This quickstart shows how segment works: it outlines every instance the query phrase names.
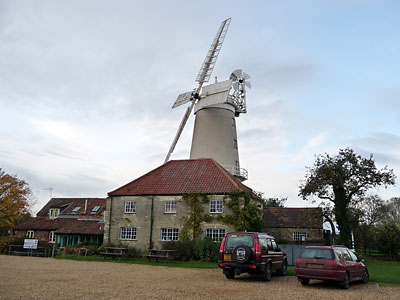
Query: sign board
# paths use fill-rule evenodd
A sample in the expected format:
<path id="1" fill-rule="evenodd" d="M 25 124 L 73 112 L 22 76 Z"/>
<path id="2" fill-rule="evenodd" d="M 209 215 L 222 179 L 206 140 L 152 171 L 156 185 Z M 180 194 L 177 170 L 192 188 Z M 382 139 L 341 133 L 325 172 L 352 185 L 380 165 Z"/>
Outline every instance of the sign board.
<path id="1" fill-rule="evenodd" d="M 38 244 L 38 240 L 36 239 L 24 239 L 24 243 L 23 248 L 26 249 L 37 249 Z"/>

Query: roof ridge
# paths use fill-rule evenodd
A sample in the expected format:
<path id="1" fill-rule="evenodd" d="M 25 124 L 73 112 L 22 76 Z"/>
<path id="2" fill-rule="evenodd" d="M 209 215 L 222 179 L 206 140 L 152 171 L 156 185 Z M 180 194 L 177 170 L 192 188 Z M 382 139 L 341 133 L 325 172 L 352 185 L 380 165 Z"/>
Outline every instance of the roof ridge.
<path id="1" fill-rule="evenodd" d="M 169 160 L 169 161 L 150 171 L 135 179 L 116 189 L 108 193 L 108 195 L 109 195 L 116 192 L 121 189 L 122 189 L 128 185 L 132 184 L 144 177 L 156 171 L 166 165 L 170 163 L 175 160 Z"/>
<path id="2" fill-rule="evenodd" d="M 208 159 L 221 170 L 223 171 L 224 176 L 226 176 L 233 184 L 237 189 L 243 190 L 235 180 L 231 177 L 229 172 L 225 169 L 212 158 L 210 158 Z"/>

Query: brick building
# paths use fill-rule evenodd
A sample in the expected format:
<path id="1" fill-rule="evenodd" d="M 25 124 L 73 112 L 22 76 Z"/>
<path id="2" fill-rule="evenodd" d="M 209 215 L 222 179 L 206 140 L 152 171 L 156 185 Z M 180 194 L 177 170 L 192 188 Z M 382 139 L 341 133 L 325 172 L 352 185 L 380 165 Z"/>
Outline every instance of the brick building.
<path id="1" fill-rule="evenodd" d="M 62 246 L 69 246 L 77 244 L 84 241 L 90 241 L 99 245 L 103 243 L 104 223 L 104 214 L 106 202 L 106 198 L 52 198 L 37 214 L 37 216 L 28 221 L 18 225 L 14 229 L 15 236 L 22 236 L 37 239 L 51 243 L 56 243 Z"/>
<path id="2" fill-rule="evenodd" d="M 321 208 L 297 208 L 275 207 L 264 207 L 264 231 L 274 236 L 281 243 L 305 243 L 309 244 L 316 243 L 324 243 L 323 221 Z"/>

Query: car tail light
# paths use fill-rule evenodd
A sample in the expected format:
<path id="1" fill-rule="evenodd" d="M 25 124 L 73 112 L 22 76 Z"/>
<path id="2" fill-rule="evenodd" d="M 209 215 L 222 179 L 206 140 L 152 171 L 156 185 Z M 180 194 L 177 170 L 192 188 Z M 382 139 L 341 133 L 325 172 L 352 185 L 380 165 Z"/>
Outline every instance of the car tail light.
<path id="1" fill-rule="evenodd" d="M 222 240 L 219 252 L 219 260 L 223 260 L 223 252 L 224 250 L 226 237 L 224 237 L 223 242 Z"/>
<path id="2" fill-rule="evenodd" d="M 258 237 L 256 240 L 255 238 L 255 248 L 256 254 L 260 254 L 261 253 L 261 249 Z"/>

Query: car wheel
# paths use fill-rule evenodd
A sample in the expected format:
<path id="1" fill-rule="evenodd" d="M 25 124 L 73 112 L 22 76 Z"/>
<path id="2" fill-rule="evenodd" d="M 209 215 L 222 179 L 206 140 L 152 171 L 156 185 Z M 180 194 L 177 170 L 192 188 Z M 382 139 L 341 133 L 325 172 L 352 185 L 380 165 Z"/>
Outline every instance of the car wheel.
<path id="1" fill-rule="evenodd" d="M 235 275 L 235 271 L 236 270 L 232 269 L 230 270 L 226 273 L 225 274 L 226 278 L 229 279 L 234 279 Z"/>
<path id="2" fill-rule="evenodd" d="M 282 269 L 281 269 L 277 271 L 278 275 L 283 276 L 285 276 L 287 272 L 287 263 L 286 259 L 283 263 Z"/>
<path id="3" fill-rule="evenodd" d="M 269 263 L 267 263 L 265 267 L 265 269 L 262 275 L 263 280 L 266 281 L 270 281 L 272 276 L 271 264 Z"/>
<path id="4" fill-rule="evenodd" d="M 364 274 L 364 277 L 362 282 L 364 283 L 368 283 L 369 279 L 369 273 L 366 267 Z"/>
<path id="5" fill-rule="evenodd" d="M 349 275 L 346 273 L 344 280 L 341 284 L 341 287 L 344 289 L 348 289 L 350 285 L 350 282 Z"/>
<path id="6" fill-rule="evenodd" d="M 309 278 L 305 278 L 299 277 L 298 279 L 301 284 L 305 286 L 308 285 L 309 285 L 310 281 L 310 280 Z"/>
<path id="7" fill-rule="evenodd" d="M 242 264 L 247 262 L 251 259 L 252 253 L 252 251 L 248 246 L 244 245 L 239 245 L 233 249 L 232 256 L 234 261 Z"/>

